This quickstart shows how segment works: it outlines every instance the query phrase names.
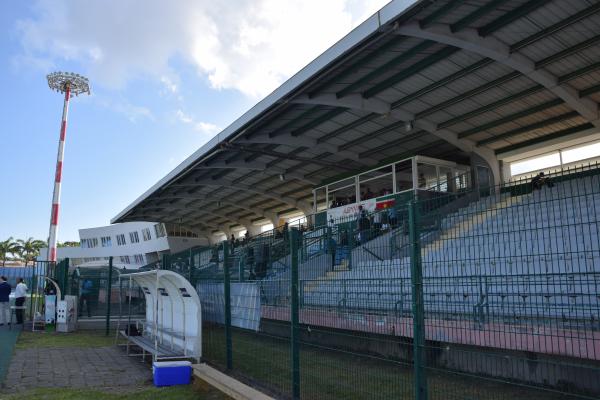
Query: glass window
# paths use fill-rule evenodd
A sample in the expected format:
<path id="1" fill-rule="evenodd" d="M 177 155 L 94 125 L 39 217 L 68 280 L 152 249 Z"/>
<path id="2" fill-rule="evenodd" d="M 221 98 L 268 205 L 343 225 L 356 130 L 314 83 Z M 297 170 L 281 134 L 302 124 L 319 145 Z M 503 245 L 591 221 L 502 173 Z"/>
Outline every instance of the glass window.
<path id="1" fill-rule="evenodd" d="M 399 192 L 406 190 L 413 190 L 412 175 L 412 159 L 409 159 L 395 164 L 396 186 L 396 191 Z"/>
<path id="2" fill-rule="evenodd" d="M 359 175 L 360 189 L 360 201 L 391 194 L 393 191 L 393 187 L 392 166 L 382 168 Z"/>
<path id="3" fill-rule="evenodd" d="M 417 183 L 418 183 L 417 187 L 420 189 L 436 189 L 438 185 L 437 172 L 436 166 L 428 164 L 419 163 L 417 169 L 418 167 Z"/>
<path id="4" fill-rule="evenodd" d="M 456 192 L 453 178 L 452 169 L 448 167 L 441 166 L 438 167 L 439 177 L 439 185 L 438 190 L 442 192 Z"/>
<path id="5" fill-rule="evenodd" d="M 159 223 L 154 225 L 154 228 L 157 239 L 158 238 L 166 236 L 165 229 L 164 225 L 161 223 Z"/>
<path id="6" fill-rule="evenodd" d="M 352 178 L 345 179 L 341 181 L 328 185 L 329 192 L 335 191 L 335 190 L 347 187 L 355 184 L 355 180 L 353 176 Z"/>
<path id="7" fill-rule="evenodd" d="M 344 188 L 329 192 L 329 203 L 330 208 L 340 207 L 341 206 L 354 203 L 356 202 L 356 194 L 355 185 Z"/>
<path id="8" fill-rule="evenodd" d="M 112 245 L 111 241 L 111 237 L 109 236 L 104 236 L 106 237 L 101 237 L 101 241 L 102 247 L 111 247 Z"/>
<path id="9" fill-rule="evenodd" d="M 329 185 L 328 187 L 329 191 L 329 195 L 328 199 L 330 208 L 338 207 L 356 202 L 356 195 L 355 178 L 351 178 Z"/>
<path id="10" fill-rule="evenodd" d="M 137 231 L 133 231 L 135 232 L 130 232 L 130 242 L 133 243 L 139 243 L 139 236 Z"/>
<path id="11" fill-rule="evenodd" d="M 117 238 L 117 244 L 120 246 L 126 245 L 125 236 L 124 234 L 120 234 L 116 236 Z"/>
<path id="12" fill-rule="evenodd" d="M 149 228 L 143 228 L 142 231 L 143 240 L 146 241 L 152 240 L 151 239 L 151 233 Z"/>

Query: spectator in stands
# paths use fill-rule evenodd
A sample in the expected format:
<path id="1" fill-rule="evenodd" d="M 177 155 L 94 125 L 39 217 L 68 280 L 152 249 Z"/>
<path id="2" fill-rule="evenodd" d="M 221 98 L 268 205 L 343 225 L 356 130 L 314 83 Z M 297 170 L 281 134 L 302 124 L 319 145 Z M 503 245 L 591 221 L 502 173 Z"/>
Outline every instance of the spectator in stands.
<path id="1" fill-rule="evenodd" d="M 3 326 L 5 323 L 8 324 L 10 323 L 10 315 L 9 300 L 9 296 L 11 292 L 11 287 L 7 280 L 6 276 L 2 276 L 0 279 L 0 326 Z"/>
<path id="2" fill-rule="evenodd" d="M 393 228 L 395 227 L 397 223 L 397 219 L 396 208 L 393 206 L 388 209 L 388 218 L 390 226 Z"/>
<path id="3" fill-rule="evenodd" d="M 230 246 L 233 254 L 233 250 L 235 247 L 235 238 L 233 234 L 231 234 L 230 242 Z"/>
<path id="4" fill-rule="evenodd" d="M 244 235 L 244 244 L 247 244 L 249 240 L 249 233 L 247 230 Z"/>
<path id="5" fill-rule="evenodd" d="M 268 244 L 265 244 L 260 247 L 255 255 L 255 262 L 256 262 L 254 271 L 257 279 L 261 279 L 265 277 L 267 273 L 267 263 L 269 259 L 269 252 L 270 248 Z"/>
<path id="6" fill-rule="evenodd" d="M 373 217 L 373 227 L 375 230 L 376 231 L 380 231 L 382 228 L 382 212 L 380 211 L 381 212 L 376 212 Z"/>
<path id="7" fill-rule="evenodd" d="M 553 182 L 547 177 L 545 176 L 544 172 L 541 172 L 533 178 L 531 182 L 532 187 L 535 191 L 535 189 L 540 189 L 545 185 L 550 188 L 554 186 Z"/>
<path id="8" fill-rule="evenodd" d="M 359 210 L 357 223 L 358 227 L 358 243 L 361 244 L 368 240 L 368 233 L 370 226 L 370 221 L 367 213 L 363 206 L 359 204 Z"/>
<path id="9" fill-rule="evenodd" d="M 374 193 L 371 190 L 368 186 L 364 196 L 364 199 L 370 199 L 375 197 Z M 361 198 L 362 199 L 363 199 L 362 195 Z"/>
<path id="10" fill-rule="evenodd" d="M 340 236 L 340 245 L 343 246 L 347 246 L 348 244 L 348 232 L 346 229 L 342 229 L 339 234 Z"/>
<path id="11" fill-rule="evenodd" d="M 23 310 L 22 308 L 25 302 L 28 289 L 25 283 L 23 278 L 19 278 L 18 283 L 15 289 L 15 306 L 17 307 L 16 312 L 17 324 L 23 324 Z"/>
<path id="12" fill-rule="evenodd" d="M 365 217 L 367 216 L 367 212 L 366 211 L 362 205 L 359 205 L 358 208 L 358 218 Z"/>
<path id="13" fill-rule="evenodd" d="M 289 226 L 288 222 L 285 222 L 283 226 L 282 232 L 283 234 L 283 238 L 284 240 L 288 240 L 289 238 Z"/>
<path id="14" fill-rule="evenodd" d="M 329 235 L 328 250 L 329 254 L 330 252 L 331 260 L 331 270 L 333 273 L 335 265 L 336 261 L 336 248 L 337 244 L 332 233 Z"/>
<path id="15" fill-rule="evenodd" d="M 255 261 L 254 254 L 254 250 L 252 246 L 248 246 L 247 248 L 246 246 L 246 269 L 252 271 L 252 275 L 254 275 L 254 279 L 256 278 L 254 272 L 254 265 Z"/>
<path id="16" fill-rule="evenodd" d="M 381 227 L 382 231 L 386 231 L 389 227 L 389 212 L 388 210 L 384 210 L 380 212 L 381 216 Z"/>

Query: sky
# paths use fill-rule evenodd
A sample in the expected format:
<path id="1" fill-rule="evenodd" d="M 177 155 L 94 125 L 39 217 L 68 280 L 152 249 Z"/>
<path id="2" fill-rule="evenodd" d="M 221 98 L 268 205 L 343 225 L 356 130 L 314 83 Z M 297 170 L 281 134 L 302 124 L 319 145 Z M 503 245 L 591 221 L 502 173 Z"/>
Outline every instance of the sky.
<path id="1" fill-rule="evenodd" d="M 388 2 L 384 0 L 180 0 L 176 1 L 140 0 L 39 0 L 39 1 L 0 1 L 0 83 L 4 93 L 0 98 L 0 170 L 4 174 L 0 191 L 0 238 L 47 238 L 62 102 L 61 94 L 49 90 L 45 76 L 54 70 L 81 73 L 90 79 L 92 94 L 79 96 L 71 101 L 65 155 L 58 241 L 78 240 L 78 229 L 106 225 L 112 218 L 193 152 L 273 90 Z"/>

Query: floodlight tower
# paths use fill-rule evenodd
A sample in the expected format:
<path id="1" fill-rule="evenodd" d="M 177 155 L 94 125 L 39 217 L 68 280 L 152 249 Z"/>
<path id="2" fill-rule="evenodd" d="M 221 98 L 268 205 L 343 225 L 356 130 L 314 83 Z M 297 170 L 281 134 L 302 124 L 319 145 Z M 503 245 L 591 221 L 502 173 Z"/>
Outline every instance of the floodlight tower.
<path id="1" fill-rule="evenodd" d="M 56 262 L 57 258 L 56 251 L 58 227 L 62 172 L 66 132 L 69 101 L 72 94 L 76 96 L 83 93 L 90 94 L 89 82 L 87 78 L 77 74 L 65 72 L 55 72 L 47 75 L 48 84 L 51 89 L 64 94 L 64 101 L 56 167 L 53 193 L 49 234 L 47 260 Z"/>

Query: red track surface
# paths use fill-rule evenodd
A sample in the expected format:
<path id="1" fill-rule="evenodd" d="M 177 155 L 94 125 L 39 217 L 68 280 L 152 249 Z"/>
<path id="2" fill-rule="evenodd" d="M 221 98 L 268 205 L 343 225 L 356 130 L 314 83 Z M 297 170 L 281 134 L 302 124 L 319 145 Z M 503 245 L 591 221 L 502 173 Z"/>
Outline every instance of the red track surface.
<path id="1" fill-rule="evenodd" d="M 587 330 L 571 330 L 535 325 L 527 325 L 505 324 L 497 322 L 486 323 L 482 330 L 472 321 L 451 321 L 436 319 L 425 319 L 426 339 L 444 342 L 504 349 L 533 352 L 600 360 L 600 332 Z M 413 337 L 412 318 L 339 312 L 325 309 L 301 309 L 300 314 L 300 323 L 309 325 L 407 337 Z M 263 306 L 261 312 L 262 318 L 286 321 L 290 320 L 290 307 Z"/>

